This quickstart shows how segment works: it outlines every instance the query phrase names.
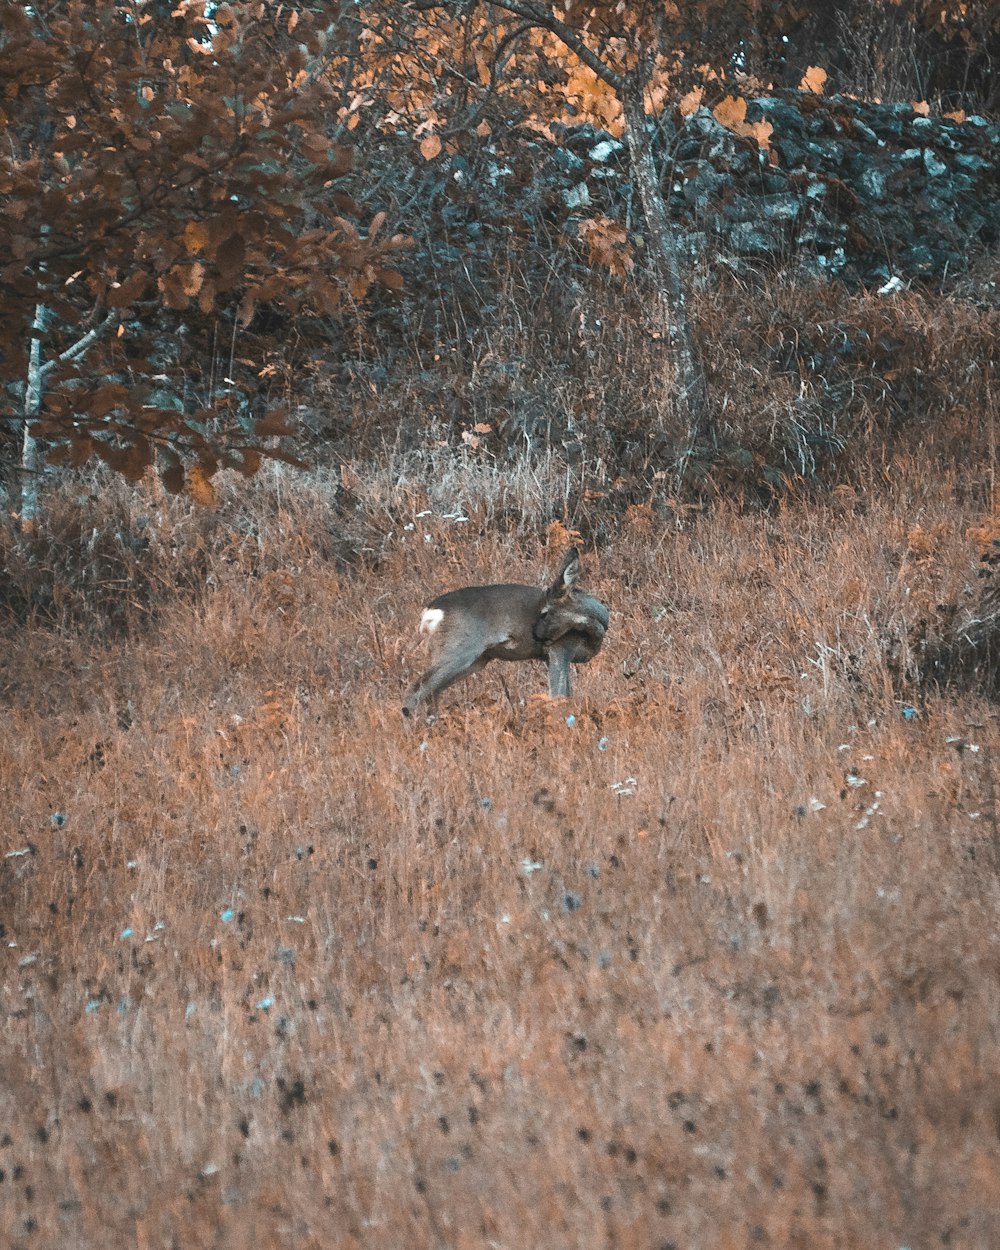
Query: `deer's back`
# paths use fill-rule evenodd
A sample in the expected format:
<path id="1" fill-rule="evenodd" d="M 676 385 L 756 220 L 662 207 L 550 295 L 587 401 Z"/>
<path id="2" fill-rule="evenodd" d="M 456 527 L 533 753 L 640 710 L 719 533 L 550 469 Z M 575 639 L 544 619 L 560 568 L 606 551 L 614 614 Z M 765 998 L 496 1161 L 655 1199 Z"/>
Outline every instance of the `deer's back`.
<path id="1" fill-rule="evenodd" d="M 440 595 L 428 604 L 428 611 L 437 611 L 443 614 L 437 631 L 443 643 L 451 643 L 457 638 L 467 639 L 490 657 L 513 660 L 539 658 L 543 649 L 533 636 L 533 627 L 547 595 L 545 589 L 521 584 L 497 584 L 486 586 L 463 587 Z"/>

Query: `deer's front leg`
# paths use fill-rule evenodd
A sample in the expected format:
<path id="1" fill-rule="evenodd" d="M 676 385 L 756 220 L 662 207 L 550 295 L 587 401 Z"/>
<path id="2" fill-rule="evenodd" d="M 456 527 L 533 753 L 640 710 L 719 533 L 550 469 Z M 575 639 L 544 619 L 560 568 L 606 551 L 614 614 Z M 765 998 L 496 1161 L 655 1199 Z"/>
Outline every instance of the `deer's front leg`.
<path id="1" fill-rule="evenodd" d="M 551 698 L 558 699 L 569 697 L 571 690 L 570 666 L 578 641 L 570 635 L 560 639 L 546 648 L 546 658 L 548 666 L 549 692 Z"/>

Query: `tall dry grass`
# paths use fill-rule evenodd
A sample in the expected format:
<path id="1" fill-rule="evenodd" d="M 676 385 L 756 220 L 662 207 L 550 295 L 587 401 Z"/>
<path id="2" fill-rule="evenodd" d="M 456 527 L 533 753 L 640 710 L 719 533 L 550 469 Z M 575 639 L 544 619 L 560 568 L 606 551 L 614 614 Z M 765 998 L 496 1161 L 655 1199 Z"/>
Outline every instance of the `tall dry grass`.
<path id="1" fill-rule="evenodd" d="M 421 663 L 412 631 L 423 598 L 464 581 L 541 579 L 562 553 L 559 529 L 543 549 L 552 480 L 536 491 L 539 471 L 471 483 L 442 455 L 429 473 L 413 462 L 304 478 L 282 470 L 224 486 L 215 512 L 105 482 L 89 504 L 52 493 L 45 535 L 28 551 L 5 535 L 8 576 L 0 683 L 0 1011 L 0 1228 L 9 1247 L 266 1247 L 995 1246 L 1000 1238 L 1000 1095 L 997 1077 L 1000 844 L 994 774 L 1000 742 L 994 708 L 979 691 L 921 685 L 918 642 L 940 603 L 973 603 L 980 515 L 955 479 L 900 461 L 879 496 L 841 492 L 829 506 L 792 503 L 770 513 L 661 514 L 635 506 L 587 563 L 587 583 L 612 604 L 612 633 L 565 707 L 541 701 L 542 668 L 500 664 L 444 695 L 441 721 L 407 728 L 399 712 L 402 691 Z"/>

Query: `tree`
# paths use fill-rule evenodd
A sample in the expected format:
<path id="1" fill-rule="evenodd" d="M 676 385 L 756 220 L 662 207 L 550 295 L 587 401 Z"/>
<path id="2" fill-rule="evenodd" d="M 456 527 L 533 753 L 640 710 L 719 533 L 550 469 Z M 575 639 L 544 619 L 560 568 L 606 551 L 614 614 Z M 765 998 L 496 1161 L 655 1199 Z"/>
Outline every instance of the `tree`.
<path id="1" fill-rule="evenodd" d="M 578 110 L 579 119 L 592 122 L 625 139 L 633 180 L 644 215 L 651 275 L 664 310 L 665 334 L 677 381 L 675 405 L 686 418 L 687 442 L 678 462 L 682 471 L 689 453 L 715 445 L 719 437 L 689 309 L 684 266 L 662 188 L 665 172 L 656 144 L 672 131 L 668 111 L 686 97 L 714 105 L 715 119 L 758 147 L 762 163 L 768 159 L 767 123 L 745 126 L 745 97 L 784 81 L 796 88 L 803 79 L 812 90 L 827 77 L 822 67 L 845 67 L 836 80 L 852 84 L 863 79 L 861 61 L 866 46 L 879 47 L 876 32 L 906 30 L 928 60 L 917 75 L 929 94 L 935 83 L 951 108 L 961 102 L 945 90 L 944 57 L 947 52 L 950 80 L 963 72 L 969 85 L 999 53 L 1000 7 L 988 0 L 971 3 L 944 0 L 840 0 L 826 5 L 819 0 L 461 0 L 409 0 L 405 7 L 427 26 L 433 14 L 439 21 L 427 54 L 443 59 L 442 39 L 449 20 L 454 38 L 450 77 L 466 110 L 475 118 L 475 107 L 465 103 L 471 88 L 494 93 L 500 72 L 495 64 L 483 65 L 490 47 L 509 82 L 518 79 L 527 109 L 538 106 L 535 85 Z M 584 223 L 590 237 L 600 245 L 609 242 L 608 231 L 600 221 Z M 443 146 L 437 133 L 424 140 L 431 158 Z M 591 253 L 615 258 L 605 245 Z M 533 37 L 544 31 L 546 45 Z"/>
<path id="2" fill-rule="evenodd" d="M 346 191 L 352 151 L 336 134 L 335 113 L 341 103 L 329 68 L 338 53 L 341 30 L 337 6 L 321 8 L 322 20 L 303 6 L 262 2 L 218 4 L 179 0 L 176 6 L 132 0 L 33 2 L 0 7 L 0 57 L 5 68 L 0 113 L 6 138 L 0 157 L 0 375 L 9 403 L 6 420 L 24 430 L 23 521 L 34 523 L 34 475 L 43 445 L 49 462 L 81 464 L 93 455 L 135 480 L 155 463 L 168 489 L 179 490 L 187 473 L 204 485 L 220 465 L 253 474 L 264 456 L 286 456 L 273 439 L 289 431 L 281 410 L 254 411 L 253 394 L 261 359 L 241 359 L 238 336 L 265 313 L 275 317 L 274 337 L 290 316 L 333 316 L 365 300 L 377 284 L 395 291 L 403 284 L 390 259 L 405 240 L 386 234 L 381 214 L 359 228 L 361 211 Z M 186 387 L 170 343 L 207 321 L 231 338 L 229 367 L 198 394 Z"/>
<path id="3" fill-rule="evenodd" d="M 654 121 L 666 102 L 678 99 L 684 89 L 710 78 L 719 86 L 738 72 L 744 76 L 758 46 L 774 38 L 793 16 L 794 6 L 775 0 L 693 0 L 638 0 L 631 3 L 535 0 L 483 0 L 478 4 L 443 4 L 430 0 L 410 0 L 410 9 L 423 14 L 435 10 L 468 16 L 478 6 L 483 27 L 499 31 L 502 48 L 531 29 L 546 31 L 568 55 L 562 70 L 595 100 L 605 92 L 613 98 L 614 109 L 604 108 L 605 123 L 623 135 L 645 219 L 651 275 L 662 302 L 666 330 L 663 340 L 673 355 L 678 387 L 676 405 L 687 416 L 688 452 L 717 441 L 710 401 L 689 315 L 683 268 L 662 187 L 662 174 L 654 158 Z"/>

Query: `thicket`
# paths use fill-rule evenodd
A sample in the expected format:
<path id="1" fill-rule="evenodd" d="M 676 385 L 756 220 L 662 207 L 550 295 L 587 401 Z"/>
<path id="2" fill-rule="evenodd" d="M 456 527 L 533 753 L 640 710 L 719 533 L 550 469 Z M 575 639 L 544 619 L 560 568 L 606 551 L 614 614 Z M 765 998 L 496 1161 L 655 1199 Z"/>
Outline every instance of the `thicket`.
<path id="1" fill-rule="evenodd" d="M 995 525 L 997 299 L 993 257 L 985 249 L 956 280 L 881 295 L 795 275 L 795 257 L 728 270 L 707 253 L 692 267 L 648 177 L 658 112 L 708 105 L 752 147 L 768 139 L 743 123 L 740 100 L 775 83 L 922 98 L 934 109 L 989 109 L 998 19 L 990 6 L 726 4 L 575 6 L 571 14 L 531 4 L 303 6 L 94 4 L 7 5 L 0 19 L 8 75 L 1 109 L 11 138 L 2 165 L 6 493 L 22 534 L 7 528 L 4 603 L 12 622 L 109 610 L 112 622 L 156 603 L 148 517 L 119 524 L 82 502 L 77 520 L 46 518 L 37 488 L 59 489 L 58 465 L 98 460 L 136 480 L 154 465 L 165 488 L 211 503 L 214 473 L 228 466 L 251 476 L 268 457 L 331 469 L 331 555 L 375 568 L 385 556 L 386 525 L 372 522 L 377 497 L 394 534 L 425 506 L 471 516 L 475 524 L 524 531 L 527 483 L 535 542 L 554 519 L 598 547 L 641 514 L 667 527 L 725 502 L 767 510 L 801 498 L 860 498 L 882 489 L 895 463 L 926 456 L 980 516 L 987 547 Z M 555 205 L 544 189 L 496 176 L 511 127 L 557 140 L 561 127 L 589 122 L 626 141 L 620 158 L 636 177 L 632 219 L 620 223 Z M 917 624 L 934 679 L 993 680 L 993 613 L 989 598 L 976 608 L 974 630 L 955 603 Z M 207 556 L 177 565 L 166 582 L 196 584 Z M 103 493 L 88 469 L 71 489 L 83 502 Z"/>
<path id="2" fill-rule="evenodd" d="M 135 480 L 153 464 L 170 491 L 187 484 L 206 500 L 217 467 L 255 471 L 263 456 L 298 455 L 303 423 L 309 458 L 326 463 L 341 451 L 326 435 L 347 432 L 356 451 L 397 436 L 375 402 L 400 381 L 431 394 L 408 414 L 409 438 L 426 439 L 443 414 L 447 436 L 475 438 L 487 400 L 498 401 L 498 419 L 578 443 L 573 424 L 595 421 L 599 452 L 615 477 L 648 465 L 688 486 L 726 491 L 756 463 L 756 490 L 814 478 L 866 423 L 878 433 L 909 421 L 912 353 L 926 350 L 909 307 L 835 346 L 851 305 L 839 291 L 793 292 L 789 323 L 759 324 L 776 275 L 765 272 L 742 291 L 720 274 L 690 275 L 665 207 L 651 124 L 662 111 L 708 104 L 750 142 L 767 140 L 742 122 L 741 99 L 781 81 L 808 89 L 890 93 L 949 111 L 990 108 L 999 21 L 991 5 L 718 3 L 610 5 L 375 3 L 359 6 L 62 3 L 5 5 L 0 22 L 6 81 L 0 112 L 10 138 L 0 164 L 3 374 L 8 494 L 30 528 L 42 462 L 80 465 L 95 456 Z M 497 135 L 590 121 L 623 139 L 637 197 L 631 222 L 584 216 L 569 233 L 543 196 L 531 206 L 497 183 Z M 774 398 L 755 431 L 734 409 L 729 360 L 743 363 L 736 393 Z M 793 401 L 824 410 L 811 447 L 797 435 Z M 491 386 L 469 396 L 463 370 L 485 380 L 476 360 L 481 342 L 496 358 Z M 619 375 L 619 393 L 590 397 L 589 360 Z M 564 412 L 536 411 L 535 394 L 569 398 Z M 798 322 L 817 325 L 817 342 L 800 351 Z M 522 328 L 543 350 L 528 359 L 515 339 Z M 522 326 L 504 324 L 512 305 Z"/>

